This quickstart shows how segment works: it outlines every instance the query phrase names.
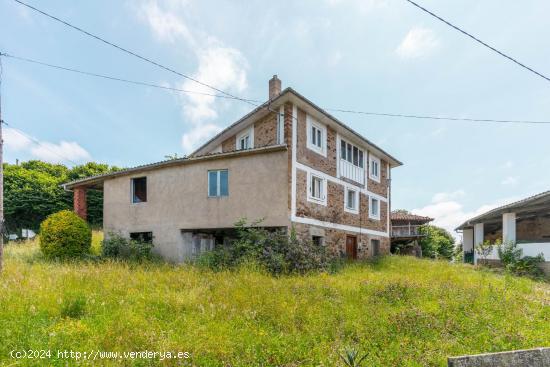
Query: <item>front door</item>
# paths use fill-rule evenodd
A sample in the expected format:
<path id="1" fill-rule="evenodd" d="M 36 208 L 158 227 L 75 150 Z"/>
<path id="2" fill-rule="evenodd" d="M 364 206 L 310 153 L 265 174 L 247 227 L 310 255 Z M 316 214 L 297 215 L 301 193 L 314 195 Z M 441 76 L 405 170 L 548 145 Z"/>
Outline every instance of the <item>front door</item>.
<path id="1" fill-rule="evenodd" d="M 357 259 L 357 237 L 355 236 L 347 236 L 346 239 L 346 252 L 347 258 L 351 260 L 356 259 Z"/>

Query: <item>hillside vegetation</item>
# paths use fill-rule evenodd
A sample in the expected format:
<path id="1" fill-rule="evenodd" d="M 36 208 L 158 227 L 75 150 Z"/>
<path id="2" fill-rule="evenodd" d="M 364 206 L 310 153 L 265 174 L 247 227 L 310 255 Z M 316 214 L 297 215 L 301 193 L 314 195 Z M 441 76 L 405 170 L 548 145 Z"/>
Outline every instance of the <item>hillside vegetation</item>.
<path id="1" fill-rule="evenodd" d="M 6 246 L 6 270 L 0 277 L 0 365 L 75 365 L 75 360 L 59 360 L 55 354 L 49 360 L 11 359 L 9 355 L 12 350 L 134 351 L 174 351 L 189 352 L 191 356 L 186 365 L 209 366 L 340 366 L 338 353 L 349 347 L 368 355 L 364 366 L 444 366 L 447 356 L 545 346 L 550 346 L 550 288 L 548 284 L 477 270 L 469 266 L 404 257 L 387 257 L 376 263 L 358 263 L 347 266 L 337 274 L 320 274 L 274 278 L 251 268 L 218 273 L 189 266 L 176 266 L 158 263 L 134 264 L 111 262 L 92 262 L 57 263 L 42 259 L 35 243 Z M 84 365 L 183 365 L 183 360 L 105 360 L 79 361 Z"/>

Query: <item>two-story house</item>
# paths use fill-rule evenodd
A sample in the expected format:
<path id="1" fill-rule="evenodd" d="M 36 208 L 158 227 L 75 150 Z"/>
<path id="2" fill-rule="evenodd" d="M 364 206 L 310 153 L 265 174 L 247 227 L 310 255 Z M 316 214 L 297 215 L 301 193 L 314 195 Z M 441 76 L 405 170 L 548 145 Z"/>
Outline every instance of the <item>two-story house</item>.
<path id="1" fill-rule="evenodd" d="M 275 75 L 269 82 L 269 100 L 222 131 L 187 157 L 140 166 L 109 174 L 83 179 L 65 184 L 65 189 L 73 191 L 75 212 L 86 218 L 86 189 L 99 189 L 104 191 L 104 229 L 106 233 L 117 232 L 123 235 L 152 241 L 156 252 L 169 260 L 179 262 L 223 243 L 232 236 L 234 223 L 242 217 L 252 221 L 263 219 L 260 226 L 289 230 L 293 228 L 300 237 L 328 247 L 336 253 L 350 258 L 367 257 L 390 252 L 390 235 L 391 169 L 402 164 L 398 160 L 292 89 L 281 90 L 281 82 Z"/>

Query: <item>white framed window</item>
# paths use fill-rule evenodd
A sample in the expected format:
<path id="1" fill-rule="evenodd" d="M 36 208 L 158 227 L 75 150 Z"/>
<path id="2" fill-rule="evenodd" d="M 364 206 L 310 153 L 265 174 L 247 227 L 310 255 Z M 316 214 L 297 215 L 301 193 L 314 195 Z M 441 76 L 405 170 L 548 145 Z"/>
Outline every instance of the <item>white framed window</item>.
<path id="1" fill-rule="evenodd" d="M 254 126 L 253 126 L 249 128 L 236 135 L 236 150 L 241 150 L 250 149 L 254 147 Z"/>
<path id="2" fill-rule="evenodd" d="M 373 180 L 380 182 L 381 163 L 379 158 L 376 157 L 371 154 L 369 154 L 369 177 Z"/>
<path id="3" fill-rule="evenodd" d="M 352 164 L 357 167 L 364 168 L 364 153 L 361 149 L 356 146 L 349 143 L 342 139 L 340 141 L 340 158 Z"/>
<path id="4" fill-rule="evenodd" d="M 370 196 L 369 201 L 369 218 L 377 220 L 380 220 L 380 200 L 376 198 Z"/>
<path id="5" fill-rule="evenodd" d="M 208 197 L 223 197 L 229 195 L 228 188 L 228 170 L 212 170 L 208 171 Z"/>
<path id="6" fill-rule="evenodd" d="M 314 202 L 323 205 L 327 206 L 327 181 L 323 178 L 314 174 L 308 173 L 308 182 L 307 186 L 308 194 L 308 201 Z"/>
<path id="7" fill-rule="evenodd" d="M 344 210 L 351 213 L 358 214 L 359 212 L 359 192 L 356 190 L 349 187 L 345 187 L 344 194 Z"/>
<path id="8" fill-rule="evenodd" d="M 314 120 L 311 116 L 307 115 L 306 119 L 307 137 L 307 148 L 316 152 L 326 157 L 326 149 L 327 131 L 325 126 Z"/>

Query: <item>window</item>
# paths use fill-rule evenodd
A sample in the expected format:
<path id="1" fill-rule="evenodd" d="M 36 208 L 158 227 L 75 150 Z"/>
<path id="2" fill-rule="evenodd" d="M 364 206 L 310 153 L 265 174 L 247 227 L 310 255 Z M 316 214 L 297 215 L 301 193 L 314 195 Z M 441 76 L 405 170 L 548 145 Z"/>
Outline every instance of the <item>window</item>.
<path id="1" fill-rule="evenodd" d="M 372 197 L 370 198 L 369 213 L 369 218 L 379 220 L 380 218 L 380 200 Z"/>
<path id="2" fill-rule="evenodd" d="M 380 182 L 380 159 L 374 156 L 370 155 L 369 164 L 370 165 L 369 174 L 370 178 L 376 181 Z"/>
<path id="3" fill-rule="evenodd" d="M 213 170 L 208 172 L 208 197 L 219 197 L 228 196 L 228 170 Z"/>
<path id="4" fill-rule="evenodd" d="M 141 177 L 139 178 L 134 178 L 131 180 L 132 184 L 132 203 L 138 203 L 147 202 L 147 181 L 146 177 Z"/>
<path id="5" fill-rule="evenodd" d="M 344 193 L 344 205 L 345 211 L 357 214 L 359 209 L 359 196 L 357 191 L 353 189 L 346 187 Z"/>
<path id="6" fill-rule="evenodd" d="M 306 118 L 307 124 L 307 147 L 312 150 L 326 157 L 326 128 L 311 117 L 308 114 Z"/>
<path id="7" fill-rule="evenodd" d="M 319 236 L 313 235 L 312 237 L 312 241 L 314 245 L 319 247 L 323 246 L 324 242 L 324 238 L 323 236 Z"/>
<path id="8" fill-rule="evenodd" d="M 353 145 L 341 139 L 340 148 L 340 158 L 347 161 L 352 164 L 363 169 L 364 165 L 364 152 L 356 146 Z"/>
<path id="9" fill-rule="evenodd" d="M 326 194 L 327 184 L 326 180 L 319 176 L 309 173 L 308 176 L 308 201 L 310 201 L 324 205 L 326 205 L 327 201 Z"/>
<path id="10" fill-rule="evenodd" d="M 243 131 L 236 136 L 236 150 L 241 150 L 250 149 L 254 147 L 253 144 L 254 136 L 253 132 L 254 130 L 254 126 L 253 126 Z"/>
<path id="11" fill-rule="evenodd" d="M 144 243 L 152 243 L 153 241 L 153 233 L 151 232 L 132 232 L 134 233 L 130 233 L 130 239 L 136 241 Z"/>
<path id="12" fill-rule="evenodd" d="M 372 256 L 375 257 L 379 256 L 380 254 L 380 240 L 374 239 L 372 239 L 371 242 L 372 252 Z"/>

